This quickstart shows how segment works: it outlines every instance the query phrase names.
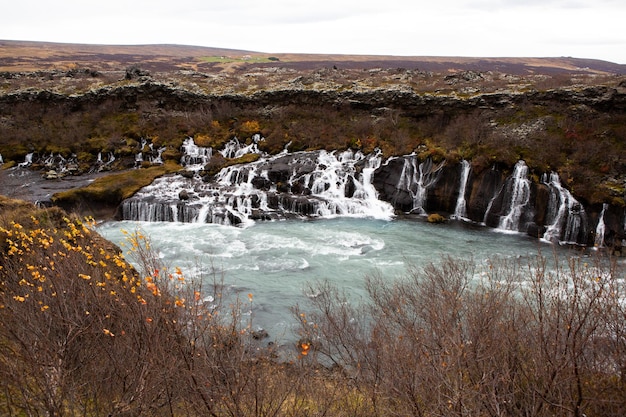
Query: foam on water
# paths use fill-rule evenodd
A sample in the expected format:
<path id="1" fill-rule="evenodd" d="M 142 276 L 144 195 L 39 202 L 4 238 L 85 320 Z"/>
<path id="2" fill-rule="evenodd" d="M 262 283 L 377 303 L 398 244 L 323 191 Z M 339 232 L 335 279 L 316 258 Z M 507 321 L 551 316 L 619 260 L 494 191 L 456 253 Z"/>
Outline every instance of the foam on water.
<path id="1" fill-rule="evenodd" d="M 99 232 L 119 245 L 124 239 L 122 229 L 130 231 L 137 229 L 151 237 L 152 246 L 160 252 L 166 265 L 170 267 L 181 267 L 187 276 L 201 276 L 211 280 L 211 269 L 217 270 L 234 294 L 254 294 L 254 301 L 251 307 L 253 324 L 265 329 L 274 337 L 289 337 L 289 327 L 296 322 L 291 313 L 291 307 L 306 303 L 308 285 L 323 280 L 330 280 L 357 300 L 365 296 L 364 282 L 365 276 L 380 273 L 392 280 L 405 274 L 409 264 L 419 268 L 431 262 L 437 263 L 445 255 L 483 261 L 498 256 L 513 258 L 536 254 L 538 247 L 549 245 L 518 235 L 514 236 L 467 224 L 434 225 L 419 221 L 401 220 L 392 221 L 352 218 L 338 218 L 325 220 L 305 221 L 297 220 L 266 222 L 258 222 L 247 228 L 208 224 L 129 222 L 106 222 L 99 227 Z"/>

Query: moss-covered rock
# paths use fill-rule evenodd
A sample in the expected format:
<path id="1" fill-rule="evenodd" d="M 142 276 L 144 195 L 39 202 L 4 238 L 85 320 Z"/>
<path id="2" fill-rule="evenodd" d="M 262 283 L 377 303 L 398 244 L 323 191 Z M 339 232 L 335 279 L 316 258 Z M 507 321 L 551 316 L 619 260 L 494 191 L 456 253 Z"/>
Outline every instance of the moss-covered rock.
<path id="1" fill-rule="evenodd" d="M 447 220 L 445 217 L 437 213 L 433 213 L 429 215 L 428 214 L 427 221 L 428 223 L 432 223 L 437 224 L 445 223 Z"/>
<path id="2" fill-rule="evenodd" d="M 152 183 L 157 177 L 180 170 L 180 166 L 172 161 L 163 165 L 125 171 L 98 178 L 92 183 L 85 187 L 64 191 L 53 195 L 52 202 L 70 211 L 80 209 L 81 212 L 101 212 L 105 211 L 114 212 L 123 200 L 130 197 L 143 187 Z"/>

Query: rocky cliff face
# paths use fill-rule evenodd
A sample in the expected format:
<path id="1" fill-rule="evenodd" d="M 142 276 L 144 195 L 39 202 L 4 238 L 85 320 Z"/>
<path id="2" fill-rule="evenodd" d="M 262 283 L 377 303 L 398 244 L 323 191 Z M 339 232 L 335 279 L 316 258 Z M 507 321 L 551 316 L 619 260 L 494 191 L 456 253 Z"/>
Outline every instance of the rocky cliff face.
<path id="1" fill-rule="evenodd" d="M 434 167 L 431 162 L 415 161 L 415 156 L 405 156 L 384 164 L 374 173 L 373 182 L 381 199 L 389 201 L 397 211 L 454 215 L 459 201 L 464 200 L 465 219 L 491 227 L 526 233 L 531 236 L 554 242 L 588 245 L 598 244 L 620 248 L 626 241 L 626 212 L 621 205 L 585 205 L 577 200 L 562 186 L 557 173 L 545 173 L 538 182 L 530 180 L 525 162 L 519 161 L 512 173 L 507 173 L 494 167 L 475 174 L 470 171 L 464 187 L 462 182 L 464 166 L 460 164 Z M 407 167 L 418 167 L 415 174 L 411 173 L 413 181 L 408 183 L 401 178 L 406 175 Z M 465 190 L 461 197 L 459 191 Z"/>
<path id="2" fill-rule="evenodd" d="M 475 173 L 467 160 L 459 163 L 433 162 L 430 158 L 420 159 L 415 154 L 385 159 L 379 153 L 367 155 L 349 150 L 341 152 L 315 151 L 262 155 L 253 162 L 225 167 L 216 175 L 205 175 L 201 164 L 187 167 L 186 173 L 162 178 L 124 202 L 120 214 L 123 219 L 153 221 L 215 222 L 225 224 L 239 224 L 254 220 L 276 219 L 295 216 L 320 217 L 340 215 L 391 218 L 397 214 L 426 216 L 435 213 L 447 218 L 472 222 L 494 228 L 525 233 L 531 236 L 562 244 L 610 246 L 620 250 L 626 235 L 624 229 L 625 213 L 622 207 L 608 205 L 586 206 L 578 201 L 561 185 L 559 176 L 555 172 L 543 174 L 538 182 L 532 180 L 525 162 L 520 160 L 510 172 L 495 167 Z M 233 152 L 233 149 L 223 149 L 221 153 Z"/>

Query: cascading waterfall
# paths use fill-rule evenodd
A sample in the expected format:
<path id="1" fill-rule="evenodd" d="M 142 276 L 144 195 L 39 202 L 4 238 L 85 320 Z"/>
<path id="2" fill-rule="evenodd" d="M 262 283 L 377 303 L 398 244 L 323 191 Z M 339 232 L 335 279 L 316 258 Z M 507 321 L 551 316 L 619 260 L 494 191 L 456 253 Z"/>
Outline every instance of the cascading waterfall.
<path id="1" fill-rule="evenodd" d="M 393 208 L 387 203 L 379 200 L 376 191 L 371 183 L 373 171 L 380 166 L 382 159 L 379 152 L 372 155 L 366 156 L 361 153 L 348 150 L 338 155 L 321 150 L 319 155 L 316 169 L 309 174 L 309 180 L 312 184 L 311 189 L 312 195 L 319 198 L 317 202 L 316 214 L 323 217 L 338 215 L 343 216 L 360 216 L 365 215 L 370 217 L 387 219 L 393 216 Z M 355 164 L 365 162 L 360 176 L 356 174 Z"/>
<path id="2" fill-rule="evenodd" d="M 396 189 L 407 192 L 411 195 L 412 201 L 411 213 L 426 214 L 425 208 L 428 188 L 432 187 L 438 180 L 442 169 L 445 164 L 445 161 L 437 165 L 429 158 L 417 165 L 417 158 L 414 154 L 404 158 L 404 165 Z"/>
<path id="3" fill-rule="evenodd" d="M 362 182 L 355 182 L 357 189 L 354 194 L 354 198 L 357 198 L 365 200 L 374 200 L 378 199 L 378 194 L 372 183 L 373 175 L 376 169 L 379 168 L 382 162 L 382 151 L 377 150 L 377 152 L 369 157 L 366 161 L 365 167 L 362 170 Z"/>
<path id="4" fill-rule="evenodd" d="M 524 161 L 518 161 L 510 178 L 510 190 L 507 191 L 505 203 L 506 211 L 502 211 L 507 214 L 500 218 L 499 225 L 500 229 L 515 231 L 519 231 L 520 227 L 520 219 L 523 212 L 523 208 L 528 204 L 530 197 L 530 181 L 528 178 L 528 168 Z"/>
<path id="5" fill-rule="evenodd" d="M 577 242 L 579 234 L 586 223 L 585 213 L 581 205 L 561 183 L 559 175 L 555 172 L 542 175 L 542 183 L 546 184 L 550 190 L 550 199 L 548 203 L 548 207 L 546 219 L 546 230 L 542 238 L 547 241 L 572 244 Z"/>
<path id="6" fill-rule="evenodd" d="M 51 168 L 57 165 L 62 169 L 66 162 L 66 158 L 65 158 L 60 154 L 59 154 L 55 157 L 56 156 L 52 153 L 46 157 L 44 157 L 43 162 L 46 167 Z"/>
<path id="7" fill-rule="evenodd" d="M 18 164 L 18 167 L 27 167 L 31 165 L 32 165 L 33 157 L 34 153 L 30 153 L 26 155 L 25 154 L 25 158 L 24 162 Z"/>
<path id="8" fill-rule="evenodd" d="M 467 214 L 466 207 L 466 200 L 465 195 L 471 167 L 470 163 L 466 160 L 461 160 L 461 177 L 459 189 L 459 193 L 457 199 L 454 215 L 452 217 L 456 219 L 462 219 L 466 218 Z"/>
<path id="9" fill-rule="evenodd" d="M 604 220 L 605 212 L 608 208 L 608 204 L 604 202 L 598 221 L 595 232 L 594 246 L 598 248 L 603 248 L 605 245 L 605 240 L 604 242 L 606 226 Z"/>
<path id="10" fill-rule="evenodd" d="M 4 163 L 2 155 L 0 153 L 0 165 Z"/>
<path id="11" fill-rule="evenodd" d="M 152 148 L 152 143 L 150 147 L 150 149 L 157 155 L 151 156 L 150 155 L 150 160 L 151 164 L 156 165 L 161 165 L 164 163 L 162 157 L 163 152 L 168 148 L 164 147 L 158 148 L 155 152 Z"/>
<path id="12" fill-rule="evenodd" d="M 392 201 L 403 210 L 422 215 L 426 213 L 426 202 L 429 190 L 439 181 L 445 161 L 437 165 L 428 159 L 420 163 L 415 154 L 387 159 L 384 167 L 380 150 L 368 155 L 350 150 L 342 152 L 315 151 L 290 153 L 287 149 L 276 155 L 262 154 L 253 162 L 225 167 L 210 180 L 206 175 L 194 175 L 210 161 L 213 149 L 198 147 L 191 138 L 184 140 L 182 162 L 190 174 L 166 176 L 158 179 L 121 204 L 122 219 L 129 220 L 216 223 L 231 225 L 248 224 L 259 219 L 267 220 L 289 218 L 296 216 L 315 217 L 352 216 L 386 219 L 394 217 Z M 485 224 L 505 230 L 535 232 L 539 226 L 545 225 L 543 240 L 565 244 L 575 244 L 586 241 L 590 231 L 584 207 L 561 184 L 557 173 L 545 174 L 541 181 L 551 190 L 544 221 L 541 225 L 532 224 L 533 220 L 529 215 L 531 186 L 525 161 L 518 161 L 512 173 L 489 202 L 485 216 Z M 468 211 L 466 197 L 472 165 L 467 161 L 461 161 L 456 203 L 453 218 L 465 219 Z M 260 152 L 255 145 L 261 138 L 257 135 L 252 145 L 241 146 L 237 140 L 229 142 L 225 153 L 234 157 L 250 152 Z M 605 206 L 596 230 L 597 246 L 603 246 Z M 373 185 L 374 171 L 381 169 L 383 180 Z M 384 193 L 384 200 L 379 200 L 377 189 Z M 31 153 L 23 164 L 33 159 Z M 395 171 L 384 170 L 392 165 Z M 384 172 L 394 172 L 390 177 Z M 389 181 L 384 178 L 398 178 Z"/>
<path id="13" fill-rule="evenodd" d="M 135 166 L 136 168 L 141 166 L 143 162 L 143 152 L 139 151 L 135 156 Z"/>
<path id="14" fill-rule="evenodd" d="M 226 224 L 247 224 L 254 218 L 279 218 L 289 214 L 326 217 L 335 216 L 363 216 L 388 219 L 394 216 L 392 205 L 378 199 L 376 191 L 371 183 L 372 175 L 382 162 L 380 152 L 367 156 L 349 150 L 341 153 L 321 151 L 290 154 L 285 152 L 274 156 L 266 155 L 251 163 L 235 165 L 223 168 L 209 184 L 196 177 L 171 176 L 158 179 L 122 204 L 122 217 L 127 220 L 199 222 L 208 222 Z M 275 166 L 290 167 L 291 173 L 286 183 L 290 187 L 299 187 L 300 193 L 282 193 L 277 190 L 277 185 L 269 180 L 268 173 Z M 183 159 L 189 163 L 198 161 L 209 153 L 194 145 L 190 137 L 185 143 Z M 254 147 L 246 147 L 239 150 L 251 151 Z M 256 186 L 271 182 L 272 186 Z"/>
<path id="15" fill-rule="evenodd" d="M 98 152 L 97 158 L 96 162 L 92 167 L 89 172 L 92 173 L 99 172 L 103 170 L 108 166 L 112 164 L 116 159 L 113 152 L 110 152 L 108 161 L 105 163 L 103 160 L 102 156 L 102 152 Z"/>
<path id="16" fill-rule="evenodd" d="M 581 204 L 575 204 L 569 211 L 565 230 L 563 234 L 561 243 L 574 244 L 578 244 L 578 240 L 581 235 L 584 236 L 587 234 L 587 223 L 586 212 Z"/>
<path id="17" fill-rule="evenodd" d="M 182 149 L 183 153 L 181 160 L 181 164 L 189 169 L 193 166 L 200 170 L 204 165 L 206 165 L 211 158 L 213 149 L 209 147 L 201 147 L 196 145 L 192 137 L 189 137 L 183 141 Z"/>
<path id="18" fill-rule="evenodd" d="M 243 146 L 236 137 L 232 139 L 227 143 L 225 144 L 223 149 L 219 151 L 225 158 L 238 158 L 246 154 L 253 153 L 261 153 L 258 147 L 258 143 L 265 139 L 259 134 L 255 134 L 252 138 L 252 144 L 245 146 Z"/>

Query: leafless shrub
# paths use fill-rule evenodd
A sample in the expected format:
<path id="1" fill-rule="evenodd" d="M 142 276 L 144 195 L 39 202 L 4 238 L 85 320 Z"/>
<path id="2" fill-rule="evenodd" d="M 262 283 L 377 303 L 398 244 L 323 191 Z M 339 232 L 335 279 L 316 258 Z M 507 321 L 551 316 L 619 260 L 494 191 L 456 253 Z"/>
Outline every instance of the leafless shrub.
<path id="1" fill-rule="evenodd" d="M 302 323 L 302 337 L 312 341 L 317 361 L 342 367 L 346 380 L 359 390 L 377 415 L 402 415 L 429 416 L 440 415 L 545 416 L 619 415 L 625 411 L 623 388 L 623 285 L 616 265 L 600 260 L 593 267 L 579 258 L 551 262 L 539 256 L 526 266 L 510 263 L 493 263 L 479 269 L 474 262 L 446 259 L 441 265 L 411 270 L 405 280 L 391 283 L 379 277 L 370 278 L 367 283 L 370 300 L 366 308 L 358 309 L 327 282 L 319 287 L 320 296 L 313 301 L 314 309 Z"/>

